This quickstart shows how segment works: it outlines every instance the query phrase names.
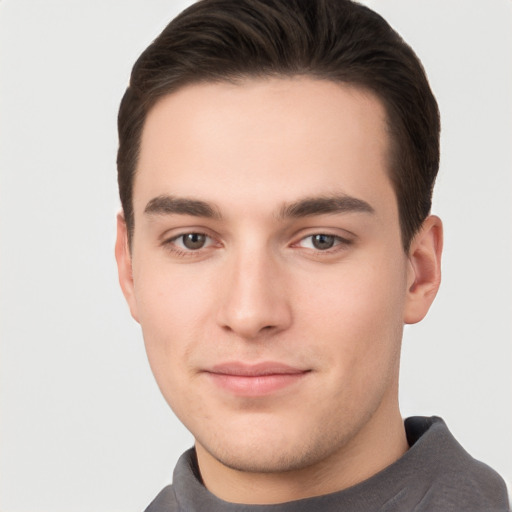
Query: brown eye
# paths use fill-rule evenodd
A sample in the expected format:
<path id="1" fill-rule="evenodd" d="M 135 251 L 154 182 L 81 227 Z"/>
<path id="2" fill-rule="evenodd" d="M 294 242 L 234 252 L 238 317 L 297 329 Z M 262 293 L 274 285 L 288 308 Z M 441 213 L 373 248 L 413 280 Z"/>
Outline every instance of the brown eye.
<path id="1" fill-rule="evenodd" d="M 319 250 L 326 250 L 332 248 L 334 245 L 337 237 L 330 235 L 322 234 L 312 235 L 311 240 L 313 247 Z"/>
<path id="2" fill-rule="evenodd" d="M 203 248 L 206 243 L 208 237 L 204 234 L 198 233 L 188 233 L 181 236 L 183 246 L 190 250 L 197 250 Z"/>

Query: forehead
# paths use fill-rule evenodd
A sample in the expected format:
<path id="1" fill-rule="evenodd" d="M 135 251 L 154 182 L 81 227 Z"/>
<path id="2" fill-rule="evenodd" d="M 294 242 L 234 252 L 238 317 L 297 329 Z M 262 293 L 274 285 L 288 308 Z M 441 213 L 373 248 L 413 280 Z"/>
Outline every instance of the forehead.
<path id="1" fill-rule="evenodd" d="M 162 98 L 149 112 L 144 126 L 134 187 L 134 212 L 143 210 L 145 202 L 163 193 L 184 196 L 203 197 L 208 201 L 247 204 L 247 200 L 270 204 L 274 201 L 293 201 L 297 195 L 337 192 L 374 199 L 383 194 L 378 188 L 385 188 L 388 195 L 391 187 L 387 174 L 388 139 L 384 106 L 374 95 L 352 86 L 307 78 L 281 78 L 277 79 L 253 79 L 236 83 L 213 83 L 189 85 Z"/>

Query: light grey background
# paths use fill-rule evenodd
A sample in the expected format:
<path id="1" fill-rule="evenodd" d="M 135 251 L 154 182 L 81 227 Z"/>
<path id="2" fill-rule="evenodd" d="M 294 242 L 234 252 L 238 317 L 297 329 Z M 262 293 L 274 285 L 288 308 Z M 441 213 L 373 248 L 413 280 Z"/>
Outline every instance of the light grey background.
<path id="1" fill-rule="evenodd" d="M 0 511 L 5 512 L 109 512 L 142 510 L 169 479 L 177 457 L 193 441 L 162 400 L 146 361 L 139 327 L 130 317 L 118 287 L 113 253 L 115 213 L 118 209 L 115 169 L 117 108 L 135 58 L 177 12 L 190 2 L 162 0 L 87 1 L 69 0 L 1 0 L 0 5 L 0 335 Z M 405 329 L 401 397 L 403 414 L 441 414 L 457 438 L 475 457 L 484 460 L 512 482 L 512 379 L 511 375 L 512 253 L 511 233 L 512 165 L 512 2 L 508 0 L 378 0 L 366 2 L 381 12 L 415 49 L 425 65 L 442 111 L 442 163 L 433 210 L 445 220 L 444 284 L 425 322 Z"/>

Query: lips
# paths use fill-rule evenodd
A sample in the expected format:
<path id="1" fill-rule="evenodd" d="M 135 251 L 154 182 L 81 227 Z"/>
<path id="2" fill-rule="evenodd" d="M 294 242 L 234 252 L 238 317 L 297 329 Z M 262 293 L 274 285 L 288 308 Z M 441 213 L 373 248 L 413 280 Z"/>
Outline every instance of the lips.
<path id="1" fill-rule="evenodd" d="M 296 384 L 307 375 L 310 371 L 276 362 L 266 362 L 255 364 L 248 364 L 237 362 L 228 362 L 222 364 L 216 365 L 205 371 L 207 375 L 213 382 L 217 386 L 224 391 L 235 395 L 252 397 L 263 396 L 275 393 Z"/>

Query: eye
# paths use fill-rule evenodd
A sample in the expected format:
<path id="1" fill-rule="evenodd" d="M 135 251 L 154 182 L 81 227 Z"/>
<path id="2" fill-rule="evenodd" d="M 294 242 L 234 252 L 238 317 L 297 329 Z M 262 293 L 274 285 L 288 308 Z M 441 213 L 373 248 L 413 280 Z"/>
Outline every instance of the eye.
<path id="1" fill-rule="evenodd" d="M 213 240 L 207 235 L 203 233 L 198 233 L 194 232 L 192 233 L 188 233 L 182 234 L 169 240 L 169 243 L 172 243 L 179 250 L 192 251 L 196 251 L 204 248 L 212 244 Z"/>
<path id="2" fill-rule="evenodd" d="M 329 249 L 334 246 L 337 238 L 332 235 L 319 234 L 311 236 L 311 243 L 316 249 L 323 250 Z"/>
<path id="3" fill-rule="evenodd" d="M 305 248 L 312 249 L 319 251 L 326 251 L 341 244 L 345 245 L 349 245 L 351 243 L 350 241 L 335 235 L 326 234 L 322 233 L 311 235 L 303 238 L 299 243 L 300 246 Z"/>

